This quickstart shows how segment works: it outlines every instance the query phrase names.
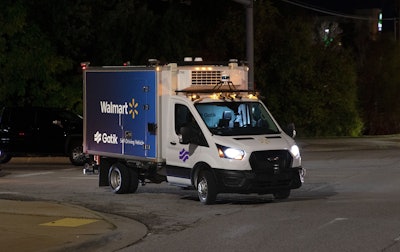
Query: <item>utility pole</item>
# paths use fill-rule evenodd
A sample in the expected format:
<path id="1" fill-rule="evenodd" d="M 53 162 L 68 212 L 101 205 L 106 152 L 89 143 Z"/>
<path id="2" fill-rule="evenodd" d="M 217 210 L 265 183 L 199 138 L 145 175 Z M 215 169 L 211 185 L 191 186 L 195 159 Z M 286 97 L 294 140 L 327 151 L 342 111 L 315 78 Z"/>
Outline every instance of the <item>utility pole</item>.
<path id="1" fill-rule="evenodd" d="M 395 6 L 397 14 L 397 26 L 398 30 L 397 34 L 399 43 L 400 43 L 400 0 L 397 0 L 396 6 Z M 396 17 L 395 19 L 395 24 L 396 22 Z M 396 23 L 395 25 L 395 30 L 396 28 Z"/>
<path id="2" fill-rule="evenodd" d="M 400 0 L 394 0 L 394 11 L 393 24 L 394 28 L 393 28 L 394 33 L 394 37 L 395 41 L 399 41 L 400 44 Z"/>
<path id="3" fill-rule="evenodd" d="M 255 89 L 254 88 L 254 35 L 253 14 L 253 0 L 232 0 L 234 1 L 241 4 L 245 6 L 246 10 L 246 55 L 249 68 L 248 84 L 248 88 L 251 90 Z"/>

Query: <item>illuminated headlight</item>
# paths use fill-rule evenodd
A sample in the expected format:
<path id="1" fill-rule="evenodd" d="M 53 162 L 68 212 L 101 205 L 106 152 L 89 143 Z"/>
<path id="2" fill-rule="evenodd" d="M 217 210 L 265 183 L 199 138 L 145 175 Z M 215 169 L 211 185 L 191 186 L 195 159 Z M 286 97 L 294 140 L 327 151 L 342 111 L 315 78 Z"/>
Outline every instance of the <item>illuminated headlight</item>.
<path id="1" fill-rule="evenodd" d="M 219 145 L 217 145 L 218 153 L 219 157 L 222 158 L 226 158 L 230 159 L 241 160 L 244 158 L 245 152 L 242 150 L 237 149 L 223 146 Z"/>
<path id="2" fill-rule="evenodd" d="M 292 154 L 294 158 L 299 158 L 300 156 L 300 151 L 298 146 L 296 145 L 292 145 L 290 149 L 290 153 Z"/>

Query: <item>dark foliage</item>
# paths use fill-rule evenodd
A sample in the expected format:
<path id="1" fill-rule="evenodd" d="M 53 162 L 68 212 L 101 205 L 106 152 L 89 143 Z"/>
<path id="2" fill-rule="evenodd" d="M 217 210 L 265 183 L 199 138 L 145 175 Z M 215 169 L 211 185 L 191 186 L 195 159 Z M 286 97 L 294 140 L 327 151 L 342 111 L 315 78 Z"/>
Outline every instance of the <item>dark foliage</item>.
<path id="1" fill-rule="evenodd" d="M 144 65 L 149 58 L 157 58 L 163 63 L 180 61 L 186 56 L 200 56 L 207 60 L 218 61 L 234 58 L 246 59 L 245 20 L 245 7 L 233 1 L 194 0 L 189 1 L 133 0 L 3 0 L 0 4 L 0 104 L 9 105 L 66 107 L 78 112 L 82 111 L 82 82 L 80 62 L 89 60 L 92 65 L 120 65 L 128 60 L 134 65 Z M 360 135 L 365 124 L 364 132 L 370 134 L 400 133 L 398 104 L 399 70 L 399 45 L 382 38 L 375 43 L 361 43 L 347 34 L 342 40 L 346 46 L 338 46 L 341 39 L 338 34 L 329 45 L 317 37 L 315 20 L 302 11 L 296 11 L 295 7 L 287 8 L 281 1 L 259 0 L 254 2 L 255 48 L 255 84 L 264 96 L 265 102 L 281 124 L 295 122 L 300 135 L 309 136 L 344 135 Z"/>

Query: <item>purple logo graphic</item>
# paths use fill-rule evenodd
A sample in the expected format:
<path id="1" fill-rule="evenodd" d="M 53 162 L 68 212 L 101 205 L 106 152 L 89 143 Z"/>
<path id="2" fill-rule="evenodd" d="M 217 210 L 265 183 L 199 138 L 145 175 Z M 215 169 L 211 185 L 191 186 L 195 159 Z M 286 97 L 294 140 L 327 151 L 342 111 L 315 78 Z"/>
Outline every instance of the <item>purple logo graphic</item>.
<path id="1" fill-rule="evenodd" d="M 179 153 L 179 159 L 183 161 L 184 163 L 189 157 L 189 152 L 187 151 L 183 148 Z"/>

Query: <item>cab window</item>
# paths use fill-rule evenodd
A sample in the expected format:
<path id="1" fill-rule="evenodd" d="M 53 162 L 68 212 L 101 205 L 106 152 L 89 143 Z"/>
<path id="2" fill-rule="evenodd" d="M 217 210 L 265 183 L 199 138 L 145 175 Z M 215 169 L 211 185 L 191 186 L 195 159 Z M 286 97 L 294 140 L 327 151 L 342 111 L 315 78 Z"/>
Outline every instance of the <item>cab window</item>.
<path id="1" fill-rule="evenodd" d="M 189 127 L 191 130 L 193 134 L 193 139 L 192 143 L 203 146 L 208 146 L 207 142 L 200 128 L 193 115 L 188 108 L 184 105 L 180 104 L 176 104 L 175 107 L 175 133 L 178 135 L 182 134 L 181 133 L 181 128 L 184 127 Z"/>

